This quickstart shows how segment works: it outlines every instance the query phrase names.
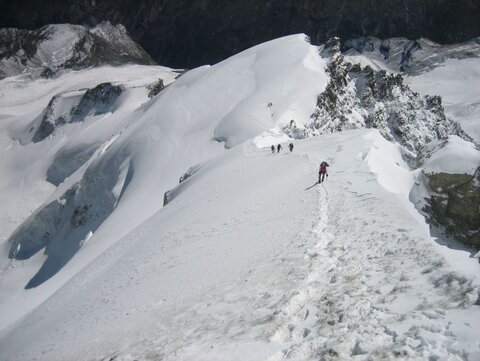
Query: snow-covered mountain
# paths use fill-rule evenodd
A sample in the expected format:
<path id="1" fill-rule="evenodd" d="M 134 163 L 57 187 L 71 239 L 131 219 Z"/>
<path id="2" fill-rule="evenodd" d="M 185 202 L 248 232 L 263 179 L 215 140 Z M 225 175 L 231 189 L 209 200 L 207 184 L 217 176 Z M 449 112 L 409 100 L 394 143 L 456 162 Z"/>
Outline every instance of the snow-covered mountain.
<path id="1" fill-rule="evenodd" d="M 463 129 L 478 143 L 480 143 L 480 86 L 480 38 L 476 38 L 461 44 L 441 45 L 425 39 L 421 39 L 414 41 L 402 38 L 398 38 L 383 40 L 370 37 L 346 41 L 344 45 L 344 54 L 347 60 L 354 63 L 359 63 L 377 70 L 386 70 L 390 72 L 400 73 L 405 76 L 405 82 L 415 91 L 424 95 L 437 95 L 442 97 L 446 115 L 461 124 Z"/>
<path id="2" fill-rule="evenodd" d="M 402 72 L 409 75 L 416 75 L 432 71 L 451 59 L 461 60 L 480 57 L 480 37 L 460 44 L 441 45 L 424 38 L 416 40 L 411 40 L 404 38 L 395 38 L 383 40 L 373 37 L 366 37 L 345 41 L 343 45 L 343 52 L 347 55 L 353 55 L 362 54 L 366 55 L 371 62 L 379 67 L 383 67 L 387 66 L 390 71 L 398 72 Z"/>
<path id="3" fill-rule="evenodd" d="M 150 56 L 137 44 L 131 39 L 125 28 L 121 25 L 115 26 L 108 22 L 104 22 L 92 28 L 87 28 L 83 26 L 66 24 L 48 25 L 36 30 L 27 30 L 12 28 L 0 29 L 0 79 L 9 76 L 21 74 L 26 74 L 33 77 L 41 76 L 46 77 L 52 76 L 62 69 L 73 69 L 78 70 L 93 66 L 106 65 L 121 65 L 130 63 L 151 65 L 155 63 Z"/>
<path id="4" fill-rule="evenodd" d="M 50 0 L 47 6 L 37 0 L 21 0 L 0 2 L 0 27 L 33 28 L 59 21 L 76 24 L 93 24 L 102 19 L 124 24 L 135 40 L 161 64 L 182 68 L 190 68 L 205 64 L 215 63 L 251 46 L 279 37 L 300 32 L 306 33 L 315 44 L 321 44 L 336 35 L 344 39 L 370 35 L 384 39 L 401 36 L 416 39 L 423 37 L 442 43 L 458 43 L 480 35 L 480 6 L 477 0 L 387 0 L 377 1 L 341 0 L 306 1 L 276 0 L 246 0 L 241 3 L 237 0 L 210 1 L 206 0 L 173 1 L 159 0 L 77 0 L 73 1 Z"/>
<path id="5" fill-rule="evenodd" d="M 304 35 L 293 35 L 258 45 L 213 66 L 200 67 L 183 74 L 157 66 L 128 65 L 61 72 L 55 79 L 8 77 L 0 81 L 0 108 L 1 181 L 0 236 L 2 240 L 0 284 L 0 349 L 4 360 L 131 360 L 255 360 L 376 359 L 381 358 L 474 360 L 480 356 L 480 328 L 473 320 L 479 317 L 480 266 L 469 248 L 451 249 L 437 244 L 422 212 L 441 191 L 430 185 L 428 175 L 454 172 L 444 165 L 457 164 L 459 155 L 469 152 L 459 172 L 471 176 L 474 188 L 480 152 L 444 113 L 441 104 L 413 92 L 403 80 L 376 67 L 365 69 L 366 55 L 356 55 L 363 65 L 347 64 L 336 45 L 312 46 Z M 331 165 L 326 183 L 316 184 L 319 163 L 324 159 Z M 270 145 L 294 141 L 295 150 L 271 154 Z M 378 124 L 367 121 L 375 109 L 380 115 Z M 393 114 L 412 114 L 394 122 Z M 399 120 L 406 131 L 398 136 Z"/>
<path id="6" fill-rule="evenodd" d="M 466 139 L 471 140 L 461 129 L 459 125 L 445 116 L 440 97 L 422 96 L 412 91 L 405 83 L 401 75 L 388 73 L 384 70 L 375 70 L 368 65 L 364 67 L 348 62 L 340 52 L 340 42 L 339 38 L 334 38 L 325 44 L 321 54 L 328 58 L 328 71 L 330 79 L 325 91 L 318 95 L 316 111 L 311 116 L 312 122 L 306 125 L 305 136 L 310 136 L 349 129 L 369 127 L 378 129 L 385 138 L 399 143 L 415 155 L 421 154 L 427 143 L 435 139 L 444 139 L 449 135 L 459 135 Z"/>

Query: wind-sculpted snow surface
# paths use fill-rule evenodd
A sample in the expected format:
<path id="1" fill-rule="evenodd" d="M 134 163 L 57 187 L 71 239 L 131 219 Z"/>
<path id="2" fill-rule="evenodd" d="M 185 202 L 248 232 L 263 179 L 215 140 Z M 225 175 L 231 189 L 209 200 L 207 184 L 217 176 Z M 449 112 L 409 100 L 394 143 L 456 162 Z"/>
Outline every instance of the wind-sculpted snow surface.
<path id="1" fill-rule="evenodd" d="M 0 234 L 4 242 L 0 280 L 0 345 L 3 360 L 45 359 L 50 360 L 151 360 L 303 360 L 363 358 L 444 359 L 478 359 L 480 329 L 471 320 L 480 317 L 478 306 L 478 262 L 467 254 L 439 247 L 430 237 L 428 227 L 408 199 L 408 191 L 414 180 L 396 143 L 384 140 L 382 130 L 357 129 L 295 142 L 295 150 L 271 154 L 270 145 L 291 141 L 281 129 L 299 132 L 310 126 L 318 95 L 325 92 L 330 81 L 327 59 L 300 34 L 259 45 L 220 63 L 191 70 L 172 82 L 176 74 L 166 69 L 134 66 L 64 73 L 59 79 L 3 79 L 0 84 L 14 96 L 2 99 L 0 168 L 7 175 L 0 180 L 0 201 L 13 207 L 0 209 Z M 107 81 L 123 90 L 108 112 L 96 112 L 98 102 L 87 103 L 82 121 L 65 123 L 41 141 L 31 142 L 31 131 L 54 95 L 89 89 Z M 316 184 L 318 165 L 323 159 L 330 163 L 330 177 L 322 185 Z M 165 89 L 149 99 L 149 93 L 162 77 Z M 431 128 L 422 138 L 443 136 Z M 68 159 L 78 150 L 78 159 Z"/>
<path id="2" fill-rule="evenodd" d="M 0 99 L 1 118 L 0 127 L 0 141 L 2 152 L 0 163 L 2 174 L 0 182 L 0 238 L 3 244 L 0 256 L 1 267 L 0 326 L 4 328 L 39 304 L 75 273 L 67 271 L 51 282 L 46 282 L 92 239 L 93 233 L 108 216 L 114 208 L 131 173 L 127 152 L 111 158 L 103 158 L 123 129 L 133 123 L 139 113 L 135 113 L 139 106 L 148 101 L 149 86 L 162 77 L 168 85 L 177 75 L 169 69 L 158 67 L 130 66 L 121 68 L 105 67 L 66 73 L 57 79 L 31 81 L 24 78 L 7 78 L 0 81 L 0 88 L 10 95 Z M 108 113 L 97 114 L 97 110 L 103 113 L 102 91 L 90 105 L 80 121 L 58 124 L 50 135 L 41 141 L 31 142 L 34 131 L 44 115 L 49 114 L 52 121 L 61 117 L 71 120 L 71 111 L 80 103 L 86 91 L 108 81 L 113 82 L 111 89 L 115 90 L 121 85 L 123 92 Z M 90 260 L 102 252 L 97 250 L 86 256 Z M 22 290 L 27 286 L 35 288 L 28 292 Z M 70 96 L 76 98 L 71 103 L 65 99 Z M 51 103 L 52 97 L 61 101 Z"/>
<path id="3" fill-rule="evenodd" d="M 297 360 L 380 359 L 426 360 L 430 359 L 477 360 L 480 351 L 478 347 L 479 326 L 473 321 L 480 316 L 478 302 L 478 262 L 466 253 L 441 248 L 430 238 L 428 227 L 403 194 L 395 194 L 383 188 L 370 168 L 374 158 L 408 175 L 409 171 L 397 147 L 386 141 L 374 130 L 355 130 L 297 142 L 293 153 L 272 154 L 268 148 L 258 149 L 250 142 L 233 148 L 227 153 L 198 167 L 179 187 L 169 204 L 145 223 L 105 252 L 0 340 L 5 360 L 30 359 L 43 352 L 43 357 L 50 360 L 80 359 L 111 360 Z M 330 162 L 330 176 L 324 184 L 316 185 L 316 168 L 322 159 Z M 56 347 L 48 349 L 48 345 L 54 338 Z"/>
<path id="4" fill-rule="evenodd" d="M 6 262 L 4 279 L 16 291 L 7 296 L 5 302 L 18 311 L 5 316 L 4 326 L 27 311 L 31 304 L 19 305 L 20 289 L 42 286 L 50 290 L 58 286 L 119 239 L 162 208 L 164 193 L 175 185 L 188 168 L 216 156 L 265 130 L 287 123 L 293 117 L 306 118 L 314 109 L 316 95 L 322 91 L 327 81 L 324 62 L 303 35 L 294 35 L 255 47 L 214 66 L 195 69 L 186 73 L 150 100 L 148 96 L 150 86 L 158 81 L 159 76 L 152 76 L 147 84 L 145 72 L 137 85 L 130 79 L 125 85 L 113 72 L 111 85 L 88 86 L 88 90 L 71 102 L 55 100 L 74 93 L 69 89 L 50 101 L 43 113 L 47 123 L 55 125 L 49 135 L 36 138 L 34 143 L 27 142 L 40 118 L 38 114 L 20 117 L 21 121 L 7 128 L 10 134 L 21 143 L 14 147 L 9 159 L 13 162 L 19 154 L 26 153 L 39 161 L 38 183 L 48 185 L 50 190 L 36 204 L 37 209 L 28 217 L 24 216 L 14 233 L 6 233 L 10 258 L 18 261 Z M 48 150 L 48 158 L 32 155 L 40 149 Z M 46 180 L 57 186 L 53 194 Z M 82 251 L 88 254 L 76 260 L 75 255 Z M 14 84 L 14 80 L 4 79 L 6 85 Z M 44 102 L 53 97 L 45 93 Z M 64 79 L 50 81 L 64 84 Z M 77 149 L 80 154 L 69 158 Z M 59 270 L 64 271 L 56 279 Z M 129 79 L 136 77 L 128 74 Z"/>
<path id="5" fill-rule="evenodd" d="M 27 259 L 43 249 L 47 258 L 43 265 L 27 284 L 26 289 L 36 287 L 55 275 L 77 252 L 90 232 L 95 232 L 98 228 L 111 213 L 121 197 L 131 172 L 128 158 L 118 157 L 103 159 L 101 157 L 87 168 L 80 181 L 74 184 L 59 197 L 37 211 L 18 228 L 9 239 L 11 243 L 9 257 L 19 260 Z M 97 154 L 105 151 L 102 147 Z"/>

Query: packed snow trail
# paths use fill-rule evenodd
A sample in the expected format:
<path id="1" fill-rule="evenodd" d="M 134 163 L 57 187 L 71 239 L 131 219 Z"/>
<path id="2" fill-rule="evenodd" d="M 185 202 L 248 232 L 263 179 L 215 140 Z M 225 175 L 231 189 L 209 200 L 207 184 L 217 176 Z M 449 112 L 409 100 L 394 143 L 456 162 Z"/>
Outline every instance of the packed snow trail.
<path id="1" fill-rule="evenodd" d="M 248 142 L 199 167 L 197 172 L 179 186 L 169 204 L 139 228 L 117 243 L 0 339 L 3 360 L 233 360 L 330 360 L 404 359 L 477 360 L 480 354 L 480 328 L 473 320 L 479 319 L 478 279 L 463 275 L 461 267 L 450 262 L 428 235 L 428 228 L 408 202 L 399 200 L 399 195 L 385 191 L 369 167 L 368 159 L 375 148 L 386 154 L 390 145 L 375 131 L 358 130 L 297 142 L 293 153 L 286 151 L 272 155 L 269 149 L 257 149 Z M 330 176 L 326 182 L 312 187 L 317 177 L 318 165 L 324 159 L 330 163 Z M 447 250 L 464 258 L 462 267 L 467 267 L 467 255 Z"/>
<path id="2" fill-rule="evenodd" d="M 268 300 L 273 305 L 278 304 L 296 281 L 303 255 L 295 250 L 298 245 L 289 243 L 311 218 L 305 215 L 315 203 L 315 199 L 303 190 L 314 180 L 308 159 L 284 153 L 273 156 L 263 151 L 245 156 L 243 147 L 236 147 L 219 159 L 215 159 L 203 166 L 201 170 L 181 185 L 182 189 L 168 206 L 134 232 L 120 241 L 89 265 L 69 283 L 15 327 L 0 343 L 6 359 L 28 360 L 45 351 L 45 359 L 98 359 L 98 355 L 110 349 L 119 349 L 125 343 L 128 351 L 132 349 L 131 344 L 138 339 L 161 342 L 149 347 L 141 347 L 139 351 L 161 348 L 161 353 L 171 355 L 194 339 L 215 338 L 215 332 L 220 332 L 219 336 L 250 333 L 253 321 L 271 317 L 271 307 L 259 310 L 244 322 L 246 312 L 257 302 Z M 33 341 L 26 347 L 15 342 L 26 337 Z M 47 326 L 42 322 L 46 313 L 52 317 Z M 285 260 L 285 250 L 292 249 L 288 256 Z M 196 315 L 197 322 L 192 323 L 192 314 Z M 235 322 L 239 330 L 231 328 Z"/>
<path id="3" fill-rule="evenodd" d="M 386 193 L 377 183 L 374 175 L 366 169 L 364 162 L 352 162 L 352 153 L 338 144 L 336 153 L 328 160 L 338 167 L 345 163 L 352 167 L 335 173 L 334 181 L 319 187 L 319 223 L 310 232 L 319 242 L 305 253 L 309 271 L 305 283 L 280 313 L 281 324 L 271 340 L 284 344 L 284 348 L 268 360 L 347 359 L 421 359 L 476 360 L 480 356 L 479 327 L 470 321 L 480 315 L 479 307 L 474 305 L 478 297 L 478 279 L 475 286 L 465 277 L 449 269 L 447 261 L 435 253 L 423 229 L 416 227 L 409 212 L 400 209 L 395 195 Z M 359 152 L 360 160 L 368 154 Z M 317 165 L 322 159 L 317 157 Z M 392 223 L 392 213 L 396 219 Z"/>

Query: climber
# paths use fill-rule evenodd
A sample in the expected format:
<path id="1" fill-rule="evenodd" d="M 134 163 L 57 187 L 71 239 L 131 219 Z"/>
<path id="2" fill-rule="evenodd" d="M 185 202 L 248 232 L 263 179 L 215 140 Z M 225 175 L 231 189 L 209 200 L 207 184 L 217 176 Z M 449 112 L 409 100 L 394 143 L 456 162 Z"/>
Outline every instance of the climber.
<path id="1" fill-rule="evenodd" d="M 329 167 L 329 165 L 327 162 L 323 161 L 322 161 L 320 165 L 319 172 L 319 183 L 323 182 L 325 179 L 325 174 L 328 178 L 327 170 L 327 167 Z"/>
<path id="2" fill-rule="evenodd" d="M 281 149 L 283 149 L 280 143 L 279 145 L 278 143 L 277 148 L 277 153 L 279 153 Z"/>
<path id="3" fill-rule="evenodd" d="M 290 143 L 289 146 L 290 152 L 292 152 L 294 147 L 293 143 Z"/>
<path id="4" fill-rule="evenodd" d="M 273 145 L 271 145 L 271 150 L 273 155 L 275 152 L 275 146 Z"/>

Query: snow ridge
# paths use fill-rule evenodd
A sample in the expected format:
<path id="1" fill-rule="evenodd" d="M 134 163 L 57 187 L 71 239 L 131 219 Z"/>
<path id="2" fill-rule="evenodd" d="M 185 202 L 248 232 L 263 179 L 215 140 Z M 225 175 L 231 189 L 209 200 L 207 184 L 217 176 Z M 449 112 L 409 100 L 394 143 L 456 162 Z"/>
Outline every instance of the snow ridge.
<path id="1" fill-rule="evenodd" d="M 13 221 L 6 209 L 0 208 L 4 244 L 0 277 L 1 326 L 0 343 L 3 359 L 22 361 L 42 357 L 49 360 L 100 360 L 228 361 L 348 359 L 421 359 L 478 360 L 480 327 L 470 320 L 480 317 L 478 263 L 464 252 L 447 249 L 432 241 L 428 227 L 408 199 L 414 176 L 402 159 L 399 143 L 413 152 L 421 151 L 428 139 L 436 139 L 451 131 L 437 101 L 421 99 L 404 87 L 399 77 L 347 64 L 339 57 L 339 44 L 316 48 L 297 35 L 259 45 L 213 66 L 194 69 L 168 85 L 175 77 L 172 71 L 135 66 L 66 72 L 55 79 L 1 79 L 0 85 L 18 91 L 13 99 L 0 98 L 3 110 L 0 137 L 2 147 L 0 195 L 3 204 L 26 203 Z M 104 103 L 89 101 L 86 90 L 106 81 L 121 86 L 122 94 Z M 292 141 L 279 130 L 284 126 L 301 135 L 323 135 L 295 141 L 294 151 L 270 152 L 270 145 Z M 31 142 L 33 131 L 45 113 L 56 129 L 42 140 Z M 324 184 L 316 184 L 319 162 L 330 162 L 330 176 Z M 323 94 L 322 110 L 330 123 L 309 117 L 315 111 L 317 94 Z M 150 87 L 160 76 L 168 87 L 149 98 Z M 390 119 L 396 110 L 424 121 L 416 131 L 411 118 Z M 376 110 L 392 107 L 377 121 L 370 119 L 365 104 Z M 77 121 L 62 122 L 82 102 Z M 41 112 L 55 93 L 60 95 L 49 110 Z M 426 129 L 439 119 L 438 128 Z M 407 107 L 411 94 L 413 111 Z M 371 125 L 378 129 L 355 129 Z M 98 97 L 105 95 L 100 86 Z"/>
<path id="2" fill-rule="evenodd" d="M 462 311 L 474 307 L 479 297 L 478 283 L 456 272 L 452 272 L 442 258 L 431 254 L 431 245 L 423 240 L 424 236 L 412 230 L 407 217 L 398 215 L 400 219 L 393 230 L 384 212 L 397 201 L 386 195 L 368 180 L 373 175 L 363 172 L 362 162 L 358 162 L 350 175 L 337 174 L 334 185 L 326 184 L 317 189 L 319 221 L 309 235 L 318 241 L 313 247 L 306 246 L 305 257 L 308 273 L 299 287 L 273 322 L 279 324 L 270 341 L 282 344 L 282 349 L 270 357 L 267 361 L 288 360 L 318 360 L 399 358 L 405 360 L 443 358 L 455 360 L 474 359 L 478 351 L 473 343 L 470 350 L 459 345 L 457 337 L 450 326 L 453 319 L 468 317 L 468 312 Z M 327 161 L 345 162 L 350 156 L 339 143 L 335 153 L 331 153 Z M 356 212 L 369 213 L 368 219 Z"/>

